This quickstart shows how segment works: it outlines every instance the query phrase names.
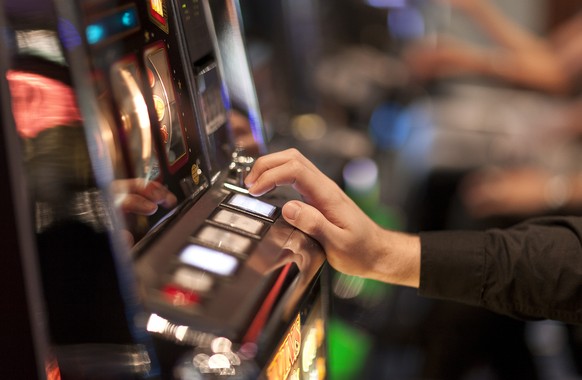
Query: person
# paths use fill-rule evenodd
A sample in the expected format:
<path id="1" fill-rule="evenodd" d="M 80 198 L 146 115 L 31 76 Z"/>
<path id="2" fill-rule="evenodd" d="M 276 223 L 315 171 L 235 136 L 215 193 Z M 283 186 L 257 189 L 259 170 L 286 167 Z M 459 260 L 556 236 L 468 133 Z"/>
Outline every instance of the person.
<path id="1" fill-rule="evenodd" d="M 417 288 L 420 295 L 484 307 L 492 311 L 517 318 L 530 320 L 549 319 L 582 325 L 582 220 L 578 217 L 547 217 L 532 219 L 506 229 L 492 229 L 484 231 L 427 231 L 414 234 L 384 229 L 372 221 L 341 189 L 335 182 L 326 176 L 311 162 L 294 148 L 260 157 L 245 180 L 249 193 L 254 196 L 260 196 L 279 186 L 290 185 L 302 196 L 304 201 L 291 200 L 282 207 L 282 216 L 287 222 L 311 236 L 321 244 L 332 267 L 341 272 L 403 286 Z"/>
<path id="2" fill-rule="evenodd" d="M 414 76 L 422 80 L 461 74 L 477 74 L 492 78 L 496 78 L 520 86 L 556 95 L 568 95 L 579 90 L 580 78 L 582 71 L 582 41 L 579 37 L 582 26 L 582 12 L 576 13 L 545 37 L 539 36 L 515 23 L 487 0 L 436 0 L 460 11 L 485 32 L 496 45 L 492 47 L 477 46 L 450 36 L 440 36 L 436 45 L 423 41 L 414 44 L 405 51 L 404 58 Z"/>

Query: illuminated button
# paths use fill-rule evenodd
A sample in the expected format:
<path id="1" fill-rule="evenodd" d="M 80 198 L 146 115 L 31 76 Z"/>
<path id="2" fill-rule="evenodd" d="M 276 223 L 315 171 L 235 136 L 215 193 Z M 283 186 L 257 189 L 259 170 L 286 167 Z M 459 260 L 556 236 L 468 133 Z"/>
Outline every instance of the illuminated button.
<path id="1" fill-rule="evenodd" d="M 190 290 L 183 289 L 179 287 L 172 284 L 169 284 L 164 287 L 162 291 L 167 301 L 176 306 L 188 306 L 192 305 L 199 304 L 200 300 L 200 296 L 194 292 Z"/>
<path id="2" fill-rule="evenodd" d="M 104 39 L 106 35 L 106 31 L 104 26 L 100 24 L 92 24 L 86 27 L 86 36 L 89 44 L 95 44 L 99 42 L 103 39 Z"/>
<path id="3" fill-rule="evenodd" d="M 235 194 L 227 200 L 227 204 L 236 208 L 259 215 L 269 218 L 273 217 L 275 213 L 277 208 L 272 205 L 252 197 L 240 194 Z"/>
<path id="4" fill-rule="evenodd" d="M 137 16 L 134 10 L 130 9 L 120 14 L 120 20 L 123 26 L 130 28 L 134 27 L 138 25 L 137 20 Z"/>
<path id="5" fill-rule="evenodd" d="M 198 245 L 191 244 L 184 248 L 179 255 L 180 261 L 185 264 L 223 276 L 227 276 L 232 275 L 239 265 L 238 260 L 234 257 L 222 252 Z"/>
<path id="6" fill-rule="evenodd" d="M 172 278 L 173 282 L 183 287 L 197 292 L 202 293 L 208 292 L 211 288 L 214 282 L 211 276 L 206 273 L 206 272 L 195 270 L 188 268 L 182 267 L 176 270 Z"/>
<path id="7" fill-rule="evenodd" d="M 212 220 L 219 223 L 256 235 L 258 235 L 261 231 L 264 228 L 265 224 L 255 219 L 233 212 L 225 210 L 220 210 L 213 216 Z"/>
<path id="8" fill-rule="evenodd" d="M 249 238 L 240 235 L 226 230 L 211 226 L 206 226 L 196 234 L 196 237 L 203 242 L 221 249 L 241 255 L 246 255 L 252 242 Z"/>

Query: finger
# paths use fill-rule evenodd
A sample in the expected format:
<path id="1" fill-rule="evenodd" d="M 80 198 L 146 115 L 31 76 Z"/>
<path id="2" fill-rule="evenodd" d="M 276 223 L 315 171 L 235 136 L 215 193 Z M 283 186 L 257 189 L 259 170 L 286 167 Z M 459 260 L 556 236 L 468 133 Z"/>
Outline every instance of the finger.
<path id="1" fill-rule="evenodd" d="M 266 171 L 291 161 L 296 161 L 304 166 L 313 170 L 319 170 L 297 150 L 293 148 L 286 150 L 274 153 L 258 158 L 251 171 L 246 177 L 245 182 L 248 187 L 252 186 L 258 177 L 259 177 Z"/>
<path id="2" fill-rule="evenodd" d="M 309 205 L 299 201 L 290 201 L 283 206 L 282 215 L 287 222 L 317 240 L 323 245 L 330 239 L 337 234 L 339 228 L 327 220 L 322 213 L 315 208 Z"/>
<path id="3" fill-rule="evenodd" d="M 330 195 L 339 193 L 340 191 L 336 184 L 320 172 L 314 170 L 295 160 L 291 160 L 264 172 L 262 174 L 249 189 L 250 194 L 256 196 L 262 195 L 278 186 L 289 185 L 302 195 L 308 203 L 316 203 L 320 206 L 324 204 Z"/>
<path id="4" fill-rule="evenodd" d="M 157 211 L 158 207 L 157 203 L 151 201 L 139 195 L 135 194 L 127 194 L 122 196 L 118 200 L 120 209 L 126 213 L 132 213 L 142 215 L 152 215 Z"/>

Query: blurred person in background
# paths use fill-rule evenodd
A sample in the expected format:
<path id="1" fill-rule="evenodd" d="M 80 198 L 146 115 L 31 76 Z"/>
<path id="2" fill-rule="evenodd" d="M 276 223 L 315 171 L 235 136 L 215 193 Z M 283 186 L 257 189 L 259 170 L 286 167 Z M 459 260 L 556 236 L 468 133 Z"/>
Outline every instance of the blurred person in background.
<path id="1" fill-rule="evenodd" d="M 478 46 L 450 36 L 438 36 L 435 44 L 432 38 L 412 45 L 405 53 L 404 57 L 412 74 L 421 80 L 425 80 L 465 74 L 477 74 L 500 80 L 526 88 L 533 89 L 556 95 L 570 95 L 579 92 L 582 69 L 582 40 L 580 36 L 582 29 L 582 9 L 545 37 L 539 36 L 514 22 L 487 0 L 434 0 L 438 2 L 448 4 L 454 9 L 459 10 L 484 31 L 496 45 L 491 47 Z"/>

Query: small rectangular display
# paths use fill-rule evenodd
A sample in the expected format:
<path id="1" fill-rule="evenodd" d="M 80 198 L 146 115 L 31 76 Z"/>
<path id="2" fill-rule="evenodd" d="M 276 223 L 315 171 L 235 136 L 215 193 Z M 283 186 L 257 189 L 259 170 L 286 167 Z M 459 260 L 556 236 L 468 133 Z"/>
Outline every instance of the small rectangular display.
<path id="1" fill-rule="evenodd" d="M 222 252 L 198 245 L 190 244 L 183 249 L 179 254 L 179 258 L 182 263 L 223 276 L 231 276 L 237 268 L 239 264 L 238 260 L 234 257 Z"/>
<path id="2" fill-rule="evenodd" d="M 227 200 L 227 204 L 240 209 L 246 211 L 269 218 L 273 217 L 277 209 L 277 207 L 252 197 L 240 194 L 235 194 Z"/>
<path id="3" fill-rule="evenodd" d="M 249 248 L 252 242 L 249 238 L 243 236 L 223 229 L 207 225 L 198 232 L 196 236 L 199 240 L 209 245 L 215 246 L 218 248 L 244 256 L 248 255 Z"/>
<path id="4" fill-rule="evenodd" d="M 265 223 L 247 216 L 238 213 L 225 210 L 219 210 L 212 218 L 212 220 L 218 223 L 223 224 L 230 227 L 241 230 L 254 235 L 259 235 L 263 229 L 265 225 Z"/>

